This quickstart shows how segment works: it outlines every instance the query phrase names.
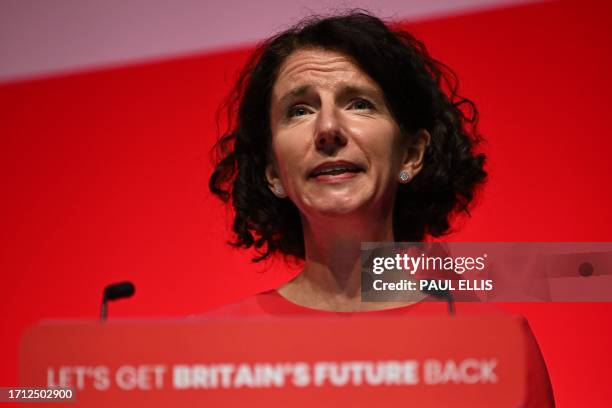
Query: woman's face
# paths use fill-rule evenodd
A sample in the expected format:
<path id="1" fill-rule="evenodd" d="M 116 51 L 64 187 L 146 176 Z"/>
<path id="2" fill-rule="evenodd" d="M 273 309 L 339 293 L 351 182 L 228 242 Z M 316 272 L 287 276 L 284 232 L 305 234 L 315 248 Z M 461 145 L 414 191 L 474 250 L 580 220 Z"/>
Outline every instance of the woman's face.
<path id="1" fill-rule="evenodd" d="M 297 50 L 289 56 L 281 67 L 272 91 L 270 118 L 272 137 L 272 159 L 266 170 L 266 176 L 272 187 L 281 183 L 287 195 L 306 216 L 320 214 L 344 214 L 360 211 L 385 214 L 391 210 L 398 183 L 398 172 L 407 168 L 413 176 L 418 170 L 408 153 L 408 147 L 385 101 L 384 95 L 377 83 L 366 74 L 345 55 L 332 51 L 313 48 Z"/>

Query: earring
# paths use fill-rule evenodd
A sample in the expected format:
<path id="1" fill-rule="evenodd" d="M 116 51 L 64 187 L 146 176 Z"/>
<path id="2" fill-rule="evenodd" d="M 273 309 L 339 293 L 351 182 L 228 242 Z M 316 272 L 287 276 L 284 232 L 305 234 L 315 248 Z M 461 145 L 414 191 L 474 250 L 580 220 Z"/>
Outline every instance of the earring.
<path id="1" fill-rule="evenodd" d="M 286 193 L 283 187 L 280 183 L 275 183 L 273 186 L 273 192 L 278 198 L 282 198 L 286 197 Z"/>
<path id="2" fill-rule="evenodd" d="M 399 179 L 400 183 L 405 184 L 409 182 L 411 178 L 410 173 L 406 170 L 402 170 L 399 174 Z"/>

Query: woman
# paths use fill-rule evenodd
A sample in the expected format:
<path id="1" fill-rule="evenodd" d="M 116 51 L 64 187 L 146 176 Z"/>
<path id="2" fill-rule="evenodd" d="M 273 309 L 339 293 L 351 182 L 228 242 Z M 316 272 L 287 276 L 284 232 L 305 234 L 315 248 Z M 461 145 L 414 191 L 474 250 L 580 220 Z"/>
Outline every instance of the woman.
<path id="1" fill-rule="evenodd" d="M 473 103 L 457 96 L 454 76 L 446 67 L 429 57 L 423 45 L 406 32 L 392 32 L 377 18 L 359 12 L 345 16 L 306 21 L 265 42 L 254 55 L 238 82 L 229 110 L 237 112 L 233 127 L 219 142 L 221 158 L 210 181 L 211 190 L 223 199 L 231 198 L 236 214 L 234 224 L 235 246 L 260 249 L 259 261 L 277 252 L 305 260 L 303 271 L 297 278 L 278 290 L 281 294 L 299 304 L 325 310 L 357 311 L 380 306 L 360 303 L 359 247 L 362 241 L 420 241 L 429 236 L 441 236 L 450 229 L 449 218 L 456 212 L 467 212 L 476 187 L 485 180 L 484 155 L 473 153 L 479 138 L 475 127 L 477 115 Z"/>
<path id="2" fill-rule="evenodd" d="M 422 305 L 409 305 L 404 302 L 361 302 L 361 277 L 360 254 L 361 242 L 421 241 L 450 232 L 450 219 L 459 212 L 467 213 L 477 188 L 485 181 L 484 156 L 475 151 L 480 138 L 476 129 L 477 113 L 473 103 L 457 95 L 457 82 L 452 71 L 429 56 L 424 46 L 408 33 L 389 29 L 380 19 L 358 12 L 334 17 L 309 19 L 263 43 L 241 75 L 228 107 L 231 129 L 218 142 L 220 157 L 210 181 L 211 192 L 232 203 L 235 213 L 233 228 L 236 235 L 235 246 L 258 250 L 257 262 L 279 253 L 303 261 L 303 268 L 296 278 L 276 290 L 265 293 L 234 306 L 242 314 L 353 312 L 416 313 Z M 532 400 L 540 406 L 554 405 L 546 371 L 535 340 L 531 339 Z"/>

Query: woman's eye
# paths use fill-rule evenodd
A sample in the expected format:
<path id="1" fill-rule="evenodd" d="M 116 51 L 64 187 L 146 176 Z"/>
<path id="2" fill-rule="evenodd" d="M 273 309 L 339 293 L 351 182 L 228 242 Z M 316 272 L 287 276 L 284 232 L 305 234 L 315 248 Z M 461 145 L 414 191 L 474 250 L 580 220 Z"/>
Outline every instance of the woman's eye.
<path id="1" fill-rule="evenodd" d="M 363 110 L 372 109 L 373 105 L 368 101 L 364 100 L 356 100 L 351 104 L 351 108 L 354 109 L 359 110 Z"/>
<path id="2" fill-rule="evenodd" d="M 293 117 L 302 116 L 309 114 L 309 111 L 304 107 L 300 106 L 296 106 L 296 107 L 291 108 L 289 112 L 289 117 Z"/>

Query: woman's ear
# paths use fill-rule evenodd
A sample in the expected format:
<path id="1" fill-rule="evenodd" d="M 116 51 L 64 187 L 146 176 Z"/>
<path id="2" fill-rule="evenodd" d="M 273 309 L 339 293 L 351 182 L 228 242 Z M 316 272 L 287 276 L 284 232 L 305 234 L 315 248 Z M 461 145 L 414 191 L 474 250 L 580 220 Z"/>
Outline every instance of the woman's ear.
<path id="1" fill-rule="evenodd" d="M 399 174 L 399 181 L 402 183 L 407 183 L 422 170 L 426 150 L 431 141 L 431 134 L 425 129 L 418 129 L 415 134 L 410 137 L 408 143 L 410 143 L 406 148 L 403 162 Z"/>
<path id="2" fill-rule="evenodd" d="M 274 163 L 270 162 L 266 167 L 265 174 L 268 184 L 268 188 L 269 187 L 273 194 L 279 198 L 283 198 L 287 197 L 286 192 L 279 177 L 278 176 L 278 172 Z"/>

